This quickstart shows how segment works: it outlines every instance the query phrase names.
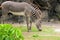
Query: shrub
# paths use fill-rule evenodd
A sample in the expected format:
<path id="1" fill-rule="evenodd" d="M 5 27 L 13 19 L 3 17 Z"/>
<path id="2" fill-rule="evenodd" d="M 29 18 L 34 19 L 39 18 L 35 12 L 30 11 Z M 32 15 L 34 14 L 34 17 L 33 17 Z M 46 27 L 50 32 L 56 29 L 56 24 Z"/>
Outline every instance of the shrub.
<path id="1" fill-rule="evenodd" d="M 12 25 L 8 24 L 0 24 L 0 40 L 24 40 L 24 38 L 22 34 L 21 30 L 20 30 L 16 28 L 12 27 Z"/>

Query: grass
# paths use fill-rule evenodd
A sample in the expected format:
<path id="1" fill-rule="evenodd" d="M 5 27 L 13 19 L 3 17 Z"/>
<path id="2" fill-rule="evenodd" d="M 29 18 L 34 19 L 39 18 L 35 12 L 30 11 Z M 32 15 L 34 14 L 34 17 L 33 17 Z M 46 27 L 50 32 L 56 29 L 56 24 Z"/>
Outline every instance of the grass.
<path id="1" fill-rule="evenodd" d="M 41 36 L 34 39 L 34 38 L 31 39 L 36 40 L 60 40 L 60 37 L 54 36 Z"/>
<path id="2" fill-rule="evenodd" d="M 16 28 L 21 29 L 22 33 L 23 32 L 25 40 L 60 40 L 60 36 L 54 35 L 57 33 L 55 32 L 54 31 L 52 27 L 48 27 L 44 26 L 42 27 L 42 31 L 40 33 L 35 26 L 32 26 L 32 32 L 28 32 L 27 31 L 27 27 L 25 26 L 21 26 Z M 27 33 L 25 34 L 26 31 Z"/>
<path id="3" fill-rule="evenodd" d="M 54 28 L 48 27 L 43 26 L 42 29 L 41 33 L 47 33 L 45 34 L 55 33 L 53 29 Z M 27 27 L 25 26 L 21 26 L 16 28 L 21 29 L 22 32 L 27 32 Z M 34 32 L 39 32 L 37 28 L 34 26 L 33 25 L 31 31 Z"/>
<path id="4" fill-rule="evenodd" d="M 25 40 L 60 40 L 60 36 L 54 35 L 56 36 L 51 35 L 49 36 L 45 35 L 47 36 L 42 35 L 34 34 L 33 35 L 25 36 Z"/>
<path id="5" fill-rule="evenodd" d="M 44 35 L 32 34 L 34 35 L 26 36 L 25 35 L 25 40 L 60 40 L 60 36 L 54 35 L 56 36 L 51 35 L 47 36 L 46 34 L 44 37 Z"/>

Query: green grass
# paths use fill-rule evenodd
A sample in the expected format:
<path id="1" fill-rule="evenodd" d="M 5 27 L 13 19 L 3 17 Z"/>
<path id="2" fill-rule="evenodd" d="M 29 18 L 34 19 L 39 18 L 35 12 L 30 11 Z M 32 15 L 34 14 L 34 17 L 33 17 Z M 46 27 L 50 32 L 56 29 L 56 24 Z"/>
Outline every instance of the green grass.
<path id="1" fill-rule="evenodd" d="M 34 35 L 28 35 L 31 37 L 25 36 L 25 40 L 60 40 L 60 36 L 54 35 L 56 36 L 51 35 L 47 36 L 49 35 L 44 36 L 44 35 L 32 34 Z"/>
<path id="2" fill-rule="evenodd" d="M 30 33 L 29 32 L 27 33 L 29 35 L 27 36 L 26 34 L 24 35 L 25 40 L 60 40 L 60 36 L 55 35 L 56 34 L 56 32 L 54 32 L 54 29 L 52 27 L 46 27 L 46 26 L 44 26 L 42 27 L 42 31 L 40 33 L 35 26 L 32 26 L 32 31 L 33 33 L 30 32 Z M 27 27 L 26 26 L 20 26 L 20 27 L 17 27 L 18 29 L 21 29 L 22 32 L 27 32 Z M 46 36 L 44 36 L 45 34 Z M 48 35 L 50 35 L 48 36 Z M 54 35 L 54 36 L 53 36 Z"/>
<path id="3" fill-rule="evenodd" d="M 48 27 L 43 26 L 42 29 L 41 33 L 45 33 L 49 34 L 50 33 L 55 33 L 53 29 L 54 28 Z M 21 29 L 22 32 L 27 32 L 27 27 L 25 26 L 21 26 L 16 28 Z M 34 32 L 39 32 L 37 28 L 34 26 L 33 25 L 31 31 Z"/>
<path id="4" fill-rule="evenodd" d="M 25 40 L 60 40 L 60 36 L 54 35 L 57 33 L 55 32 L 54 31 L 52 27 L 48 27 L 44 26 L 42 27 L 42 31 L 40 33 L 35 26 L 32 26 L 32 32 L 34 33 L 29 32 L 31 33 L 28 32 L 27 34 L 29 35 L 27 37 L 26 33 L 24 36 Z M 21 29 L 22 32 L 27 32 L 27 28 L 26 26 L 21 26 L 16 28 Z M 45 35 L 47 36 L 44 36 Z"/>
<path id="5" fill-rule="evenodd" d="M 40 36 L 36 38 L 31 38 L 34 40 L 60 40 L 60 37 L 56 36 Z"/>
<path id="6" fill-rule="evenodd" d="M 50 40 L 60 40 L 60 37 L 54 36 L 40 36 L 40 38 L 41 40 L 45 39 Z"/>
<path id="7" fill-rule="evenodd" d="M 42 35 L 44 36 L 36 34 L 35 34 L 29 37 L 26 37 L 25 40 L 60 40 L 60 36 L 55 35 L 55 36 L 50 35 L 50 36 L 45 35 L 47 36 Z"/>

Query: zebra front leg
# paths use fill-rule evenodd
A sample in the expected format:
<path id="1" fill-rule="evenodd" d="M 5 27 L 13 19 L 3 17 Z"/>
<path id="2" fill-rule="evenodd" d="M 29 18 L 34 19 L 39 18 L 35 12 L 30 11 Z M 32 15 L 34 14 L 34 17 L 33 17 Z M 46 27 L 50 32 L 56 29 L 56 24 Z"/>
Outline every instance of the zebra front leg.
<path id="1" fill-rule="evenodd" d="M 32 31 L 31 30 L 32 22 L 30 19 L 31 18 L 26 15 L 26 20 L 28 32 Z"/>
<path id="2" fill-rule="evenodd" d="M 29 23 L 27 15 L 26 16 L 26 22 L 28 31 L 29 33 Z"/>
<path id="3" fill-rule="evenodd" d="M 30 18 L 29 25 L 29 31 L 31 31 L 32 23 L 31 19 Z"/>

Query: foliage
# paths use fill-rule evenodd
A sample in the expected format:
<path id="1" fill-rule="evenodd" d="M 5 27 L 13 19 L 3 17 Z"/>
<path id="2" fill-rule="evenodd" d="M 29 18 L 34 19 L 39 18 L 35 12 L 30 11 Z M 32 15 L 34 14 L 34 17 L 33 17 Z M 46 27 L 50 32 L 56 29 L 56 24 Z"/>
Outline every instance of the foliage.
<path id="1" fill-rule="evenodd" d="M 24 40 L 24 38 L 21 32 L 21 30 L 16 28 L 12 27 L 12 25 L 8 24 L 0 24 L 0 40 Z"/>

